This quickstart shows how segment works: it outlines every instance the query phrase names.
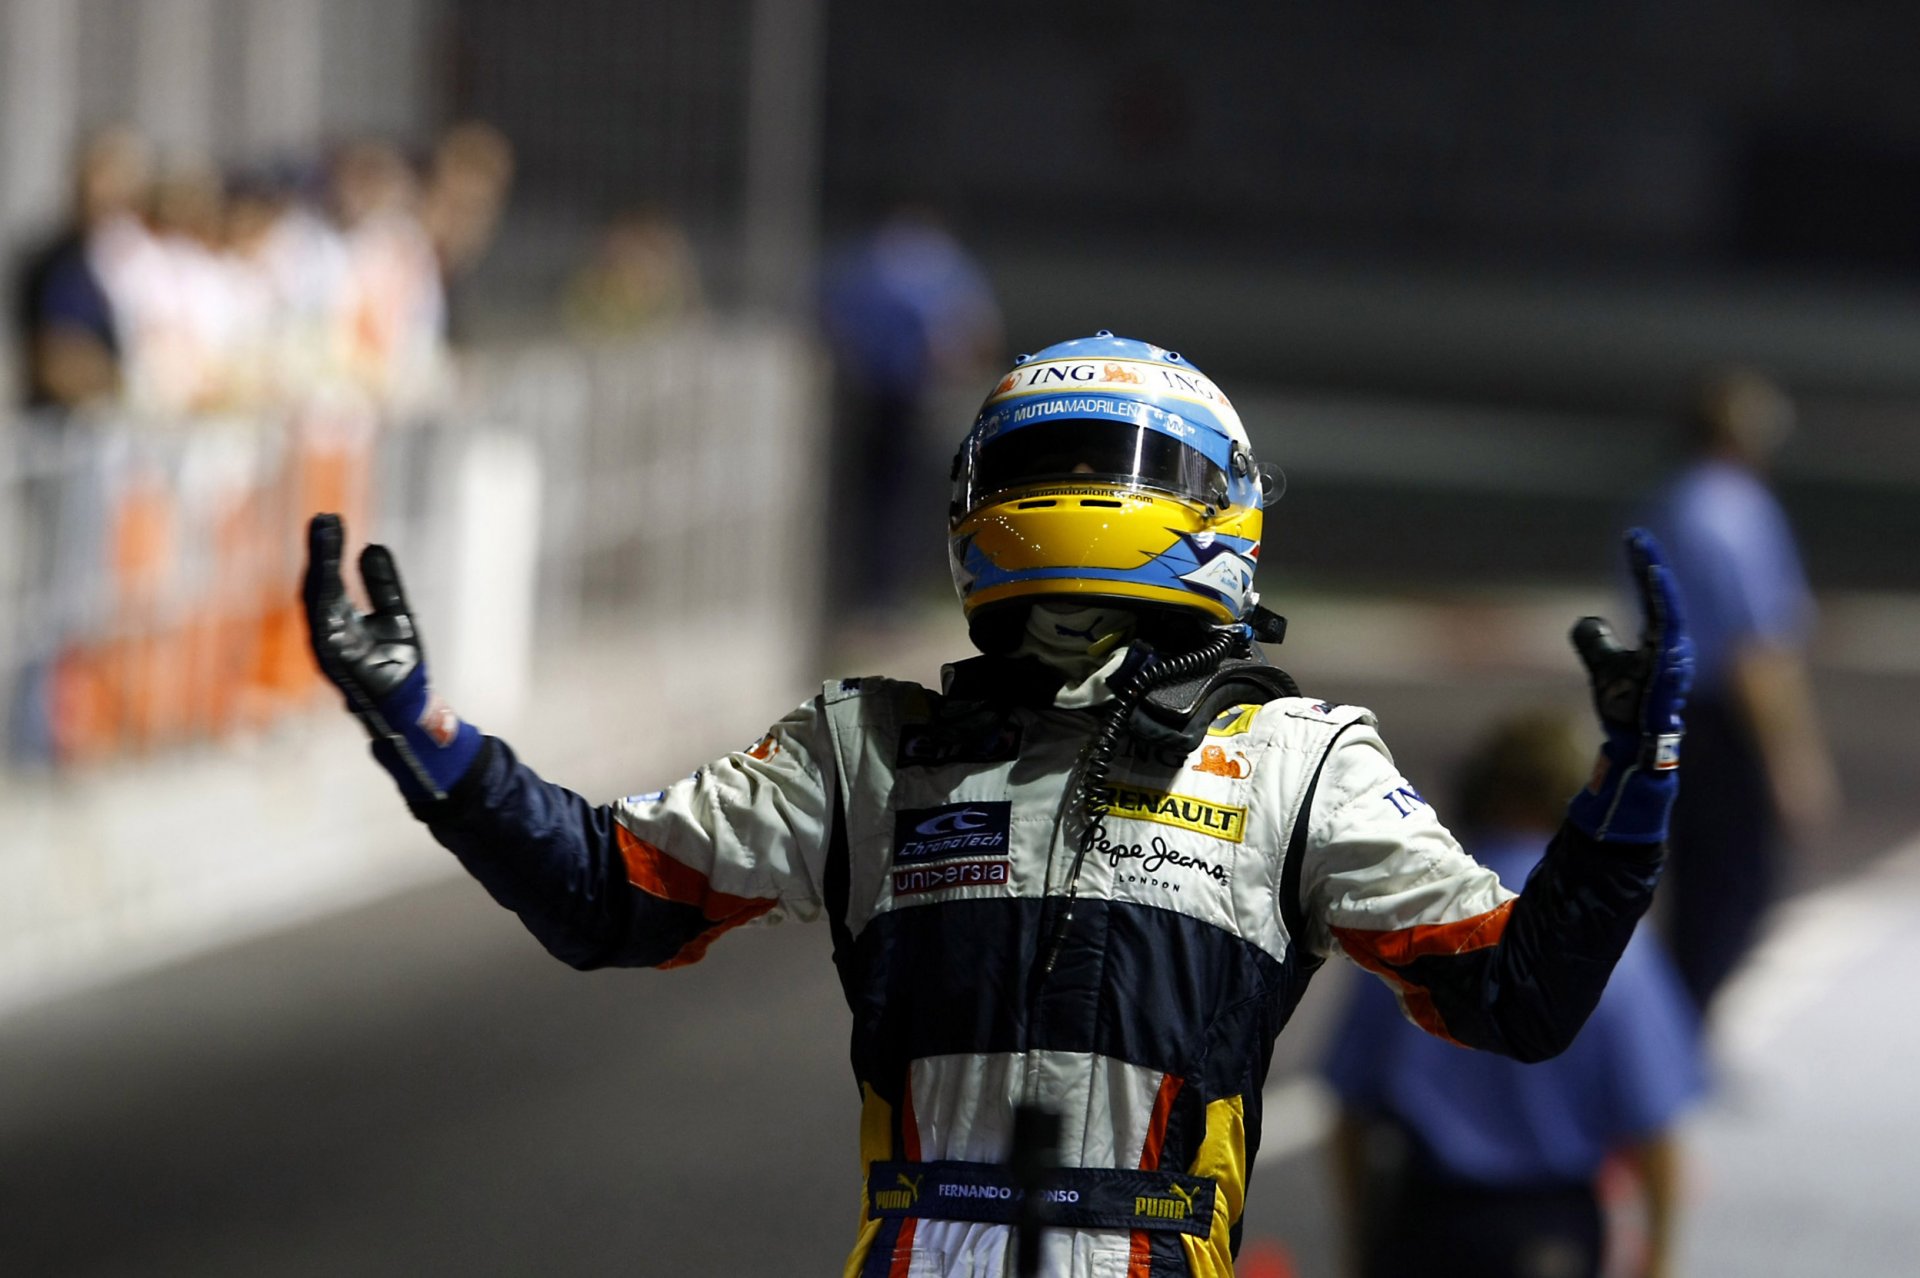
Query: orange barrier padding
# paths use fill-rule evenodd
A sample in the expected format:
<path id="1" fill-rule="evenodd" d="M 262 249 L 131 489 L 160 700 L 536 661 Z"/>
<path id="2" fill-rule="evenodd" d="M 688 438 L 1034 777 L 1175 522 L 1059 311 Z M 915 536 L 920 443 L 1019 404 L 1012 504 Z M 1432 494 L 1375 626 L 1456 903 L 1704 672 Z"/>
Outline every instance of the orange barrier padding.
<path id="1" fill-rule="evenodd" d="M 371 501 L 376 424 L 365 411 L 337 411 L 298 418 L 281 440 L 238 432 L 201 441 L 189 439 L 180 451 L 162 453 L 148 441 L 135 441 L 132 461 L 105 476 L 96 576 L 106 589 L 93 621 L 65 639 L 48 670 L 47 738 L 56 763 L 81 767 L 117 756 L 262 730 L 283 715 L 307 710 L 325 699 L 325 686 L 314 665 L 298 590 L 305 552 L 304 523 L 315 510 L 340 510 L 353 528 L 364 528 Z M 173 459 L 172 466 L 153 460 L 156 453 Z"/>

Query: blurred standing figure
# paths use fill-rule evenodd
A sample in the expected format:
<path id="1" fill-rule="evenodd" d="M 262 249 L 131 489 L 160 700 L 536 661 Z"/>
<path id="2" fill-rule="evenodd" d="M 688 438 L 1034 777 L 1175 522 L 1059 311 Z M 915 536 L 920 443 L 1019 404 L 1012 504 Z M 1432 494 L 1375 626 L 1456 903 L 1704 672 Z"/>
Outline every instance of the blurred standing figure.
<path id="1" fill-rule="evenodd" d="M 1793 425 L 1793 404 L 1774 382 L 1748 370 L 1717 375 L 1702 386 L 1692 412 L 1694 457 L 1658 493 L 1646 520 L 1667 549 L 1697 648 L 1698 676 L 1689 706 L 1688 781 L 1674 811 L 1666 922 L 1668 941 L 1687 987 L 1703 1012 L 1750 947 L 1779 880 L 1782 833 L 1809 837 L 1831 817 L 1839 799 L 1835 771 L 1814 710 L 1803 654 L 1814 618 L 1814 605 L 1787 517 L 1766 483 L 1767 466 Z"/>
<path id="2" fill-rule="evenodd" d="M 693 248 L 683 228 L 662 209 L 642 208 L 623 213 L 606 228 L 591 260 L 580 268 L 569 283 L 564 305 L 568 328 L 587 336 L 629 335 L 673 326 L 699 315 L 704 307 L 704 292 Z"/>
<path id="3" fill-rule="evenodd" d="M 1703 1090 L 1695 1020 L 1675 973 L 1653 937 L 1642 930 L 1629 943 L 1587 1025 L 1565 1054 L 1538 1065 L 1456 1048 L 1407 1023 L 1387 986 L 1368 981 L 1355 991 L 1325 1067 L 1343 1105 L 1333 1151 L 1346 1215 L 1349 1270 L 1357 1278 L 1588 1278 L 1603 1271 L 1655 1278 L 1666 1273 L 1676 1204 L 1674 1120 Z M 1465 763 L 1459 800 L 1467 847 L 1512 890 L 1523 886 L 1557 827 L 1566 794 L 1585 782 L 1586 754 L 1573 721 L 1556 713 L 1516 715 L 1491 731 Z M 1622 1157 L 1642 1186 L 1648 1224 L 1646 1253 L 1630 1268 L 1605 1255 L 1607 1234 L 1596 1184 L 1603 1162 Z"/>
<path id="4" fill-rule="evenodd" d="M 446 300 L 449 337 L 462 341 L 470 325 L 468 287 L 472 273 L 495 238 L 510 192 L 514 170 L 512 143 L 497 129 L 482 121 L 465 121 L 450 128 L 437 143 L 420 198 L 420 221 L 433 245 L 440 268 Z"/>
<path id="5" fill-rule="evenodd" d="M 365 139 L 344 146 L 334 160 L 330 192 L 335 220 L 346 249 L 342 320 L 347 371 L 380 404 L 405 414 L 438 401 L 448 388 L 446 301 L 441 262 L 433 240 L 420 219 L 419 179 L 397 148 L 385 142 Z"/>
<path id="6" fill-rule="evenodd" d="M 16 312 L 26 346 L 25 375 L 28 402 L 32 407 L 73 406 L 118 395 L 121 383 L 122 336 L 113 305 L 94 260 L 100 236 L 112 236 L 120 226 L 137 224 L 149 181 L 149 161 L 145 143 L 129 129 L 113 128 L 96 135 L 76 160 L 74 205 L 71 222 L 26 263 Z"/>
<path id="7" fill-rule="evenodd" d="M 177 157 L 163 167 L 152 186 L 145 236 L 125 236 L 103 260 L 103 277 L 121 315 L 126 340 L 126 402 L 137 411 L 167 417 L 221 410 L 230 406 L 229 376 L 233 370 L 232 354 L 250 322 L 228 269 L 222 244 L 226 202 L 224 179 L 203 157 Z"/>
<path id="8" fill-rule="evenodd" d="M 998 308 L 983 272 L 929 207 L 902 204 L 866 236 L 840 251 L 828 262 L 822 285 L 822 320 L 838 373 L 834 481 L 840 495 L 833 505 L 838 526 L 829 532 L 841 578 L 833 587 L 837 604 L 883 615 L 898 607 L 915 574 L 910 547 L 933 544 L 931 536 L 915 534 L 930 509 L 937 509 L 917 477 L 938 471 L 919 465 L 932 405 L 946 387 L 980 377 L 983 367 L 1000 357 L 1001 326 Z"/>

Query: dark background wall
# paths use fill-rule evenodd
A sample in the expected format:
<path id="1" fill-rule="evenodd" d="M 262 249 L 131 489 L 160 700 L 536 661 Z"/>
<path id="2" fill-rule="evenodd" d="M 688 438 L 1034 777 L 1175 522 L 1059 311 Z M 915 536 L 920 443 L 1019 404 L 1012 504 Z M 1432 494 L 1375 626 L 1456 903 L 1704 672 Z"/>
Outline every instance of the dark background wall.
<path id="1" fill-rule="evenodd" d="M 1782 460 L 1782 481 L 1822 581 L 1861 585 L 1920 583 L 1901 547 L 1920 537 L 1920 249 L 1920 81 L 1912 74 L 1920 7 L 1886 0 L 1708 0 L 1564 5 L 1019 3 L 976 0 L 931 7 L 872 0 L 825 0 L 819 62 L 818 202 L 824 243 L 851 234 L 902 199 L 938 204 L 993 277 L 1019 350 L 1103 325 L 1180 347 L 1236 392 L 1276 407 L 1249 419 L 1268 453 L 1295 460 L 1293 506 L 1317 527 L 1453 527 L 1453 537 L 1364 538 L 1375 558 L 1315 560 L 1307 570 L 1390 579 L 1482 570 L 1487 546 L 1508 546 L 1493 562 L 1526 577 L 1574 575 L 1673 451 L 1671 415 L 1703 368 L 1741 362 L 1773 371 L 1801 398 L 1802 431 Z M 738 297 L 749 123 L 741 104 L 753 80 L 750 0 L 579 0 L 553 11 L 500 0 L 455 0 L 448 12 L 454 111 L 496 120 L 519 146 L 524 170 L 509 235 L 490 268 L 495 293 L 523 323 L 607 216 L 632 204 L 663 204 L 687 221 L 717 297 Z M 1571 495 L 1509 465 L 1516 443 L 1564 456 L 1585 487 Z M 1443 485 L 1405 459 L 1433 454 L 1438 438 L 1475 483 Z M 1297 396 L 1363 400 L 1372 432 Z"/>

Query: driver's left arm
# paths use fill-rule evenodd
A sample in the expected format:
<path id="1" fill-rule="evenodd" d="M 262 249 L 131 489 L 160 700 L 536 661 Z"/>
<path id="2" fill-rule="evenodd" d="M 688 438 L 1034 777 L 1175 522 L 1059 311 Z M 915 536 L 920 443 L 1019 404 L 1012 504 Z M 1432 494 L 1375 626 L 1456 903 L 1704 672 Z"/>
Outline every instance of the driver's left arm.
<path id="1" fill-rule="evenodd" d="M 1312 948 L 1321 953 L 1340 952 L 1389 984 L 1412 1022 L 1449 1041 L 1530 1061 L 1551 1057 L 1569 1045 L 1591 1012 L 1652 895 L 1661 863 L 1661 844 L 1600 841 L 1565 823 L 1517 897 L 1463 850 L 1430 806 L 1398 771 L 1376 732 L 1363 722 L 1343 732 L 1328 758 L 1311 823 L 1301 888 Z"/>

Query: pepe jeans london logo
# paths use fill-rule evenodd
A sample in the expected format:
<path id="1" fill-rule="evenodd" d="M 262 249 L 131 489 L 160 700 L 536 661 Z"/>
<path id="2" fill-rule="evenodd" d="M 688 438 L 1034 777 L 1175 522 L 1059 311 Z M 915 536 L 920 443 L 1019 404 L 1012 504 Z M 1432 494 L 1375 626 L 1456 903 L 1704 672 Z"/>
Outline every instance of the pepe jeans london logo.
<path id="1" fill-rule="evenodd" d="M 1140 840 L 1103 836 L 1095 840 L 1091 851 L 1105 859 L 1115 872 L 1115 884 L 1138 884 L 1151 889 L 1178 893 L 1199 883 L 1227 884 L 1232 880 L 1233 852 L 1219 845 L 1243 843 L 1246 808 L 1215 803 L 1189 796 L 1117 784 L 1102 792 L 1108 804 L 1107 819 L 1147 822 L 1209 837 L 1197 846 L 1177 846 L 1190 840 L 1170 840 L 1158 834 Z M 1221 754 L 1223 775 L 1235 776 L 1229 765 L 1237 761 Z"/>

